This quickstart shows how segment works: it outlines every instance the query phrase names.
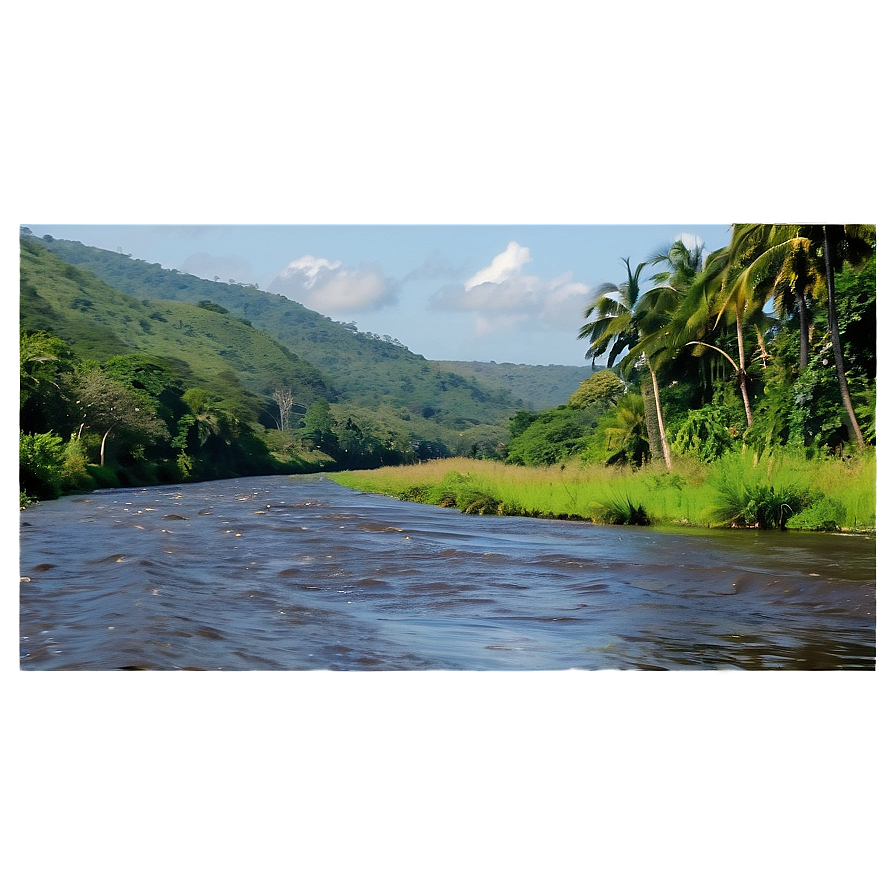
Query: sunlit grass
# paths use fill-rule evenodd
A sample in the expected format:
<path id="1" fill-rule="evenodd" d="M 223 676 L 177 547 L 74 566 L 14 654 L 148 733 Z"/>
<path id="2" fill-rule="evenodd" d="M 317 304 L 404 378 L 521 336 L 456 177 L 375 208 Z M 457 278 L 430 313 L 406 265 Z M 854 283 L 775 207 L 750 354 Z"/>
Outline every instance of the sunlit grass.
<path id="1" fill-rule="evenodd" d="M 773 487 L 778 495 L 802 493 L 827 500 L 826 507 L 837 507 L 835 525 L 844 528 L 873 529 L 875 520 L 876 462 L 873 450 L 853 460 L 808 460 L 783 453 L 756 458 L 752 453 L 732 454 L 712 466 L 677 458 L 672 474 L 659 464 L 632 471 L 576 463 L 544 467 L 526 467 L 462 458 L 436 460 L 421 464 L 328 474 L 333 480 L 348 487 L 414 501 L 455 507 L 466 512 L 603 521 L 611 517 L 613 508 L 642 508 L 652 524 L 705 526 L 721 524 L 717 510 L 723 489 L 733 493 L 742 482 L 749 493 Z"/>

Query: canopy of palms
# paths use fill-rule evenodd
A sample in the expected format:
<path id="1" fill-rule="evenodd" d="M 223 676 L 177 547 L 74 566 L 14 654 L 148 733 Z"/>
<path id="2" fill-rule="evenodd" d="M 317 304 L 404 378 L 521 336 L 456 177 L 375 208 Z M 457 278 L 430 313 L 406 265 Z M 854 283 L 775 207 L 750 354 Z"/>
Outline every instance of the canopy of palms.
<path id="1" fill-rule="evenodd" d="M 864 439 L 857 421 L 847 380 L 840 338 L 834 288 L 834 276 L 846 263 L 858 268 L 874 255 L 876 244 L 876 229 L 868 225 L 782 225 L 742 224 L 734 226 L 729 252 L 734 259 L 739 259 L 741 268 L 731 287 L 731 293 L 744 294 L 750 291 L 763 297 L 771 291 L 777 298 L 779 291 L 782 297 L 779 312 L 787 310 L 782 300 L 791 292 L 799 298 L 799 311 L 801 315 L 801 369 L 805 367 L 803 360 L 808 358 L 808 334 L 803 344 L 803 318 L 808 315 L 804 306 L 806 292 L 811 290 L 827 299 L 828 327 L 842 401 L 853 437 L 859 450 L 864 450 Z"/>
<path id="2" fill-rule="evenodd" d="M 624 257 L 627 278 L 619 284 L 606 282 L 598 286 L 584 312 L 585 319 L 597 316 L 580 328 L 579 338 L 589 340 L 589 347 L 585 355 L 594 361 L 607 352 L 607 364 L 612 367 L 620 355 L 619 372 L 626 373 L 639 364 L 646 366 L 650 377 L 650 388 L 645 395 L 645 413 L 650 405 L 655 406 L 658 437 L 666 468 L 672 470 L 671 455 L 666 434 L 655 368 L 647 351 L 635 349 L 663 317 L 656 306 L 642 300 L 640 278 L 649 261 L 641 262 L 633 271 L 629 259 Z"/>

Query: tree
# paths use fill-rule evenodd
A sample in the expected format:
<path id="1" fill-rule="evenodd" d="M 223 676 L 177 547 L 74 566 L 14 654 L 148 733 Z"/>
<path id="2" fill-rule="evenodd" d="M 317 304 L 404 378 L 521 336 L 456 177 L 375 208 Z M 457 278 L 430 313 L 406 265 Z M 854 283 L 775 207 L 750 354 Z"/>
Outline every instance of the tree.
<path id="1" fill-rule="evenodd" d="M 580 385 L 570 396 L 567 402 L 568 406 L 574 408 L 585 408 L 597 405 L 604 408 L 614 405 L 625 391 L 625 384 L 611 370 L 602 370 L 594 373 L 591 377 L 584 381 Z"/>
<path id="2" fill-rule="evenodd" d="M 748 427 L 753 425 L 753 414 L 748 385 L 745 328 L 752 322 L 763 318 L 764 297 L 756 287 L 756 280 L 747 273 L 751 262 L 761 250 L 756 238 L 738 231 L 741 225 L 734 225 L 731 244 L 710 254 L 701 273 L 696 277 L 689 291 L 689 300 L 683 307 L 684 315 L 689 315 L 686 327 L 705 327 L 709 316 L 716 318 L 709 328 L 714 330 L 723 319 L 734 323 L 737 341 L 738 361 L 722 348 L 703 339 L 691 340 L 687 344 L 718 352 L 733 366 L 742 398 Z"/>
<path id="3" fill-rule="evenodd" d="M 604 283 L 597 287 L 584 313 L 586 319 L 596 314 L 596 319 L 582 326 L 578 338 L 588 339 L 590 344 L 586 354 L 594 363 L 596 358 L 608 352 L 607 366 L 612 367 L 617 357 L 624 353 L 619 368 L 623 373 L 639 363 L 647 368 L 651 386 L 645 390 L 645 411 L 650 403 L 655 407 L 660 446 L 667 470 L 672 470 L 671 456 L 665 429 L 656 371 L 646 351 L 633 351 L 647 334 L 651 319 L 647 311 L 655 311 L 639 301 L 641 297 L 640 277 L 648 261 L 642 262 L 632 271 L 629 258 L 623 258 L 628 277 L 620 284 Z"/>
<path id="4" fill-rule="evenodd" d="M 846 374 L 839 329 L 839 323 L 835 298 L 835 276 L 846 262 L 857 269 L 874 257 L 876 246 L 876 229 L 869 225 L 775 225 L 743 224 L 734 226 L 731 248 L 732 255 L 740 257 L 742 268 L 733 285 L 733 291 L 744 291 L 766 282 L 771 274 L 786 278 L 787 260 L 801 253 L 805 259 L 805 279 L 811 278 L 817 292 L 824 292 L 828 311 L 828 331 L 835 363 L 842 402 L 854 440 L 859 451 L 865 450 L 864 439 L 855 414 Z"/>
<path id="5" fill-rule="evenodd" d="M 273 397 L 279 408 L 280 416 L 278 427 L 281 431 L 286 431 L 289 427 L 289 420 L 290 412 L 294 404 L 292 392 L 291 388 L 281 388 L 274 391 Z"/>
<path id="6" fill-rule="evenodd" d="M 336 422 L 331 413 L 329 403 L 324 399 L 318 399 L 307 409 L 303 422 L 303 426 L 306 436 L 313 442 L 313 446 L 330 454 L 337 449 L 337 439 L 333 431 Z"/>
<path id="7" fill-rule="evenodd" d="M 74 356 L 65 342 L 44 332 L 30 333 L 20 330 L 20 428 L 23 432 L 33 434 L 49 432 L 61 433 L 69 431 L 75 415 L 69 381 L 69 376 L 74 366 Z"/>
<path id="8" fill-rule="evenodd" d="M 646 438 L 646 422 L 644 401 L 640 396 L 629 393 L 621 398 L 616 407 L 613 414 L 598 432 L 607 438 L 607 446 L 612 452 L 605 462 L 608 464 L 628 463 L 634 466 L 642 466 L 649 452 L 649 444 Z"/>
<path id="9" fill-rule="evenodd" d="M 139 444 L 161 439 L 169 435 L 167 427 L 152 411 L 137 391 L 111 378 L 97 364 L 88 362 L 78 366 L 71 379 L 76 404 L 81 414 L 78 438 L 85 427 L 91 428 L 102 434 L 100 450 L 100 466 L 104 466 L 106 443 L 114 430 Z"/>

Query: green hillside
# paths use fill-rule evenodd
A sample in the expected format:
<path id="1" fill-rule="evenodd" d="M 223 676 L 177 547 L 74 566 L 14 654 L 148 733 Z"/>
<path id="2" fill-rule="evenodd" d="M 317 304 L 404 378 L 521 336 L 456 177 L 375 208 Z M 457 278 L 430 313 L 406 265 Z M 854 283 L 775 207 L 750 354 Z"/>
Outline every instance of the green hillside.
<path id="1" fill-rule="evenodd" d="M 198 303 L 206 300 L 224 307 L 236 317 L 250 321 L 252 325 L 322 371 L 334 388 L 336 401 L 380 412 L 387 419 L 401 421 L 414 437 L 446 441 L 454 449 L 461 434 L 480 426 L 487 429 L 486 442 L 501 436 L 511 415 L 524 403 L 507 389 L 496 389 L 482 382 L 474 382 L 411 351 L 394 341 L 358 332 L 352 326 L 341 324 L 284 297 L 259 290 L 252 285 L 213 282 L 72 241 L 54 240 L 43 243 L 58 258 L 93 272 L 106 283 L 138 300 Z"/>
<path id="2" fill-rule="evenodd" d="M 140 352 L 165 360 L 186 382 L 209 391 L 217 400 L 242 413 L 249 412 L 263 423 L 274 407 L 271 396 L 276 388 L 291 388 L 297 405 L 308 407 L 317 399 L 335 399 L 333 384 L 312 365 L 266 335 L 212 303 L 202 306 L 148 298 L 139 299 L 112 288 L 89 271 L 69 264 L 52 254 L 39 240 L 21 240 L 20 269 L 20 325 L 27 331 L 47 331 L 64 340 L 78 356 L 103 362 L 116 355 Z"/>
<path id="3" fill-rule="evenodd" d="M 434 363 L 442 370 L 460 375 L 493 391 L 508 391 L 516 398 L 522 401 L 525 410 L 540 411 L 564 404 L 570 395 L 594 372 L 590 366 L 540 365 L 469 361 L 439 361 Z"/>

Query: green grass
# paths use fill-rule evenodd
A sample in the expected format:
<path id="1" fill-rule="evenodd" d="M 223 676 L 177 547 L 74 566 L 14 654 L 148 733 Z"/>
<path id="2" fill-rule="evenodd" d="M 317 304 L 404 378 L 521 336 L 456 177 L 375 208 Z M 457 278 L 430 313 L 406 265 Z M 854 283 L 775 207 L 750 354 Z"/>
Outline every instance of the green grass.
<path id="1" fill-rule="evenodd" d="M 643 524 L 642 514 L 653 524 L 678 526 L 779 525 L 782 512 L 788 528 L 831 528 L 872 530 L 875 524 L 876 460 L 873 449 L 852 460 L 808 460 L 784 454 L 755 460 L 752 454 L 731 453 L 710 466 L 678 458 L 672 474 L 655 465 L 634 472 L 576 464 L 541 467 L 523 467 L 459 458 L 367 471 L 353 471 L 329 474 L 334 481 L 352 488 L 419 502 L 452 506 L 467 512 Z M 747 515 L 738 518 L 739 508 L 729 506 L 739 494 L 745 498 Z M 762 503 L 774 495 L 771 512 Z M 781 511 L 779 503 L 788 504 L 789 509 Z"/>

